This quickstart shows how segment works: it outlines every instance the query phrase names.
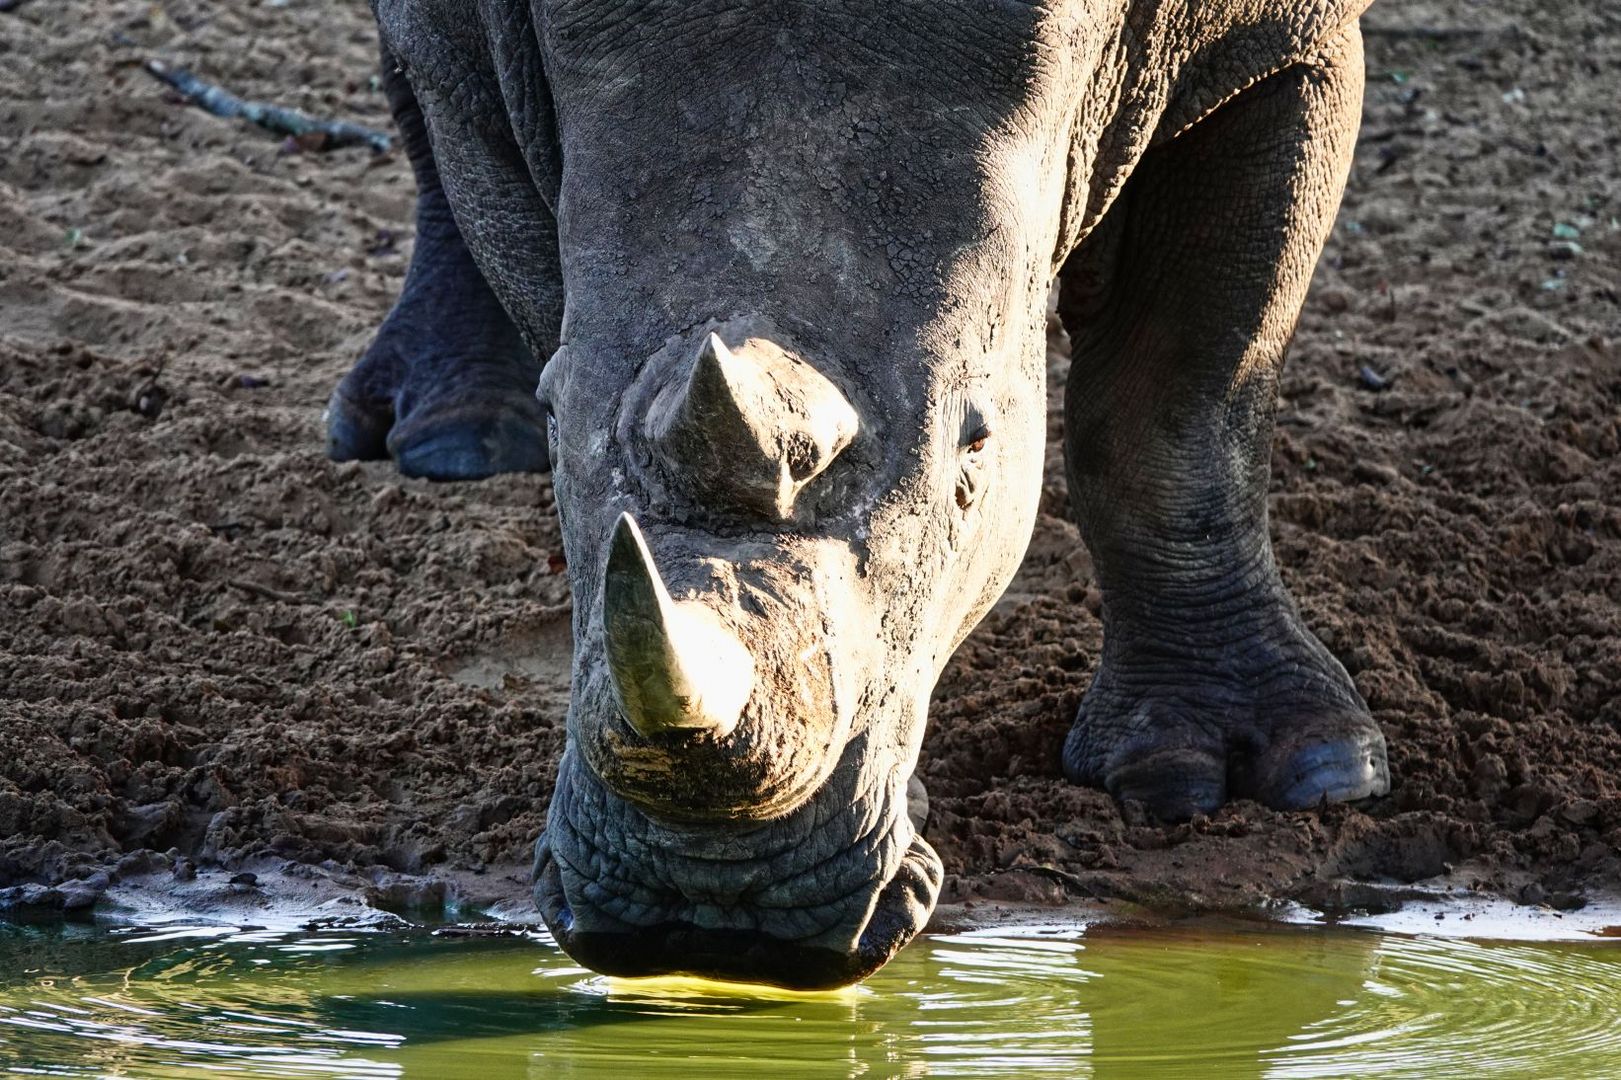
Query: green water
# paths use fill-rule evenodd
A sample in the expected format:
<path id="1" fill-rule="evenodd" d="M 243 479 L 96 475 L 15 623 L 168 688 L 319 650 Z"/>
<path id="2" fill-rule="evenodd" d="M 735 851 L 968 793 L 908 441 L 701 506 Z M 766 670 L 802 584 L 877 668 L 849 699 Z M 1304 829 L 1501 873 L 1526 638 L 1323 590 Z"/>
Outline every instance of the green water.
<path id="1" fill-rule="evenodd" d="M 0 1075 L 157 1077 L 244 1076 L 476 1078 L 535 1077 L 1119 1077 L 1621 1077 L 1621 948 L 1615 943 L 1511 944 L 1269 927 L 1173 930 L 1022 928 L 925 938 L 860 988 L 821 995 L 752 992 L 696 982 L 607 980 L 583 971 L 543 939 L 450 939 L 417 933 L 39 929 L 0 926 Z"/>

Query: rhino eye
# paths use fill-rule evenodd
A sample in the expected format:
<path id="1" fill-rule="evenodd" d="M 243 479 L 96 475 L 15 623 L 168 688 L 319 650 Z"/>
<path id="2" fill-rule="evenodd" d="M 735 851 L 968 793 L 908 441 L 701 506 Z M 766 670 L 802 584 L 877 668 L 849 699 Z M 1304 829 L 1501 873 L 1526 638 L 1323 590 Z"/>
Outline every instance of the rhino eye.
<path id="1" fill-rule="evenodd" d="M 955 500 L 959 510 L 967 512 L 978 502 L 984 481 L 983 473 L 984 464 L 977 456 L 983 451 L 992 433 L 989 424 L 972 419 L 963 444 L 965 455 L 960 463 L 955 492 Z"/>
<path id="2" fill-rule="evenodd" d="M 554 414 L 548 406 L 545 412 L 545 425 L 547 452 L 551 466 L 555 470 L 558 464 L 558 425 Z"/>

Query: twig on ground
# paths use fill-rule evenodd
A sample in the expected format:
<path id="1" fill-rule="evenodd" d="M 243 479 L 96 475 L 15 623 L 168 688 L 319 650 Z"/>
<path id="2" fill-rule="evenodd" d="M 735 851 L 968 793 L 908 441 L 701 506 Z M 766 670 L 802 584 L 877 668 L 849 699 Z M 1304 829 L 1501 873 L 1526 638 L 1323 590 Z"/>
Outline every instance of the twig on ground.
<path id="1" fill-rule="evenodd" d="M 269 600 L 296 606 L 301 606 L 309 602 L 306 598 L 246 580 L 233 578 L 228 580 L 226 584 L 241 591 Z"/>
<path id="2" fill-rule="evenodd" d="M 292 137 L 305 149 L 324 150 L 364 144 L 380 155 L 390 150 L 392 142 L 387 134 L 365 126 L 345 121 L 317 119 L 292 109 L 261 102 L 247 101 L 180 68 L 172 67 L 157 60 L 150 60 L 143 66 L 149 74 L 175 89 L 191 103 L 216 116 L 245 119 L 271 132 Z"/>

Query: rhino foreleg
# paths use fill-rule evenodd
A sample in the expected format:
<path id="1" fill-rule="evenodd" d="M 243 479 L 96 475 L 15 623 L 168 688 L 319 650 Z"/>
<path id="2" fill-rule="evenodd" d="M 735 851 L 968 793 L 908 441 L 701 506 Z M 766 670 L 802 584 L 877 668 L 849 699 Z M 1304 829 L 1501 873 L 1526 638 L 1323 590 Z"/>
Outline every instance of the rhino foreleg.
<path id="1" fill-rule="evenodd" d="M 385 48 L 382 63 L 382 80 L 418 185 L 415 245 L 402 294 L 368 349 L 335 390 L 327 410 L 328 455 L 337 460 L 393 458 L 404 474 L 443 480 L 474 479 L 501 472 L 542 471 L 548 466 L 542 413 L 533 395 L 543 361 L 532 354 L 474 261 L 454 219 L 440 179 L 422 111 L 409 84 Z"/>
<path id="2" fill-rule="evenodd" d="M 1063 752 L 1069 777 L 1142 802 L 1158 817 L 1175 818 L 1213 810 L 1230 797 L 1254 797 L 1284 809 L 1384 792 L 1389 784 L 1383 737 L 1342 666 L 1307 629 L 1278 575 L 1268 538 L 1266 500 L 1277 379 L 1286 346 L 1343 190 L 1359 116 L 1363 75 L 1360 41 L 1353 29 L 1322 54 L 1255 85 L 1179 136 L 1149 151 L 1097 232 L 1069 260 L 1062 275 L 1060 310 L 1076 346 L 1066 403 L 1066 446 L 1073 503 L 1103 591 L 1105 634 L 1102 660 Z"/>

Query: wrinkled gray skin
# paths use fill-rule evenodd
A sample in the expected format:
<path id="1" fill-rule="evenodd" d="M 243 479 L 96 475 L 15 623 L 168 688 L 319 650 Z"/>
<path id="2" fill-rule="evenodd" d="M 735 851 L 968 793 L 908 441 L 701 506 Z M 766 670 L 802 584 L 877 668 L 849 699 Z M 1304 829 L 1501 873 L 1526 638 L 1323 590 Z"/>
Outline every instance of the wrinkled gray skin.
<path id="1" fill-rule="evenodd" d="M 903 812 L 931 690 L 944 663 L 1015 573 L 1036 513 L 1044 444 L 1044 306 L 1055 276 L 1075 349 L 1065 428 L 1073 503 L 1104 594 L 1105 651 L 1063 754 L 1066 774 L 1176 819 L 1245 795 L 1288 809 L 1386 791 L 1385 744 L 1342 668 L 1304 627 L 1276 572 L 1267 536 L 1265 494 L 1277 372 L 1349 167 L 1364 77 L 1355 0 L 1114 0 L 867 2 L 375 0 L 389 89 L 422 189 L 415 259 L 402 301 L 331 403 L 329 447 L 336 458 L 393 455 L 406 472 L 448 479 L 539 467 L 548 441 L 576 611 L 570 736 L 536 863 L 536 900 L 561 945 L 586 964 L 610 973 L 690 972 L 799 987 L 844 984 L 874 971 L 924 924 L 939 888 L 940 863 Z"/>

